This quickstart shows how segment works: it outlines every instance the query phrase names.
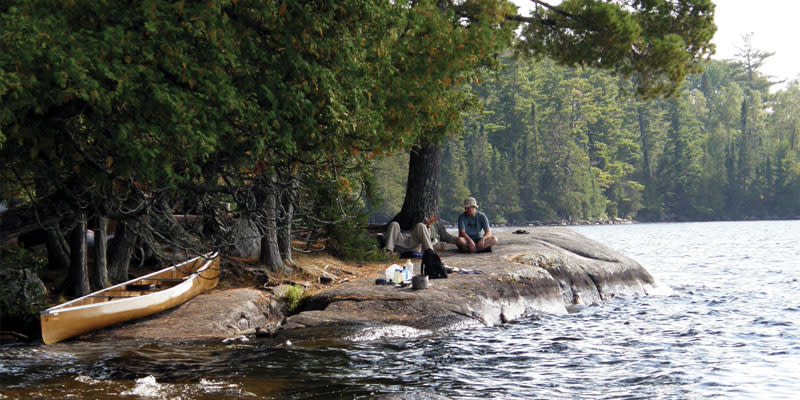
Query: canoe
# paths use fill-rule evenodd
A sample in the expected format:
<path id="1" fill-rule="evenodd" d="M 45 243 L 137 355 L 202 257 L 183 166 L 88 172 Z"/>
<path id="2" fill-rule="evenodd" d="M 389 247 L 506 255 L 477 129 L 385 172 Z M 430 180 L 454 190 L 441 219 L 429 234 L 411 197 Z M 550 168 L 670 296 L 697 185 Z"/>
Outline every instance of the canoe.
<path id="1" fill-rule="evenodd" d="M 129 281 L 112 286 L 62 304 L 52 307 L 40 312 L 42 338 L 45 344 L 53 343 L 88 332 L 115 324 L 151 315 L 179 305 L 199 294 L 216 286 L 219 280 L 220 266 L 218 253 L 209 253 Z"/>

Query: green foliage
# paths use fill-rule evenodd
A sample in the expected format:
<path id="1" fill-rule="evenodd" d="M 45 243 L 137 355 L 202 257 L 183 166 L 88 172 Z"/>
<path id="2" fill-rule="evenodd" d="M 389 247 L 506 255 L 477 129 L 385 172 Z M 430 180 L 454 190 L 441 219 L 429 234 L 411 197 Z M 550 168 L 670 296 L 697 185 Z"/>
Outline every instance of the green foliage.
<path id="1" fill-rule="evenodd" d="M 364 228 L 366 226 L 367 212 L 365 209 L 351 211 L 358 213 L 354 217 L 335 224 L 330 224 L 325 227 L 329 238 L 329 249 L 332 254 L 345 260 L 362 261 L 381 261 L 386 259 L 385 255 L 377 246 L 377 242 L 374 236 L 365 233 Z"/>
<path id="2" fill-rule="evenodd" d="M 135 200 L 191 204 L 199 188 L 212 187 L 203 197 L 235 202 L 235 212 L 285 216 L 294 208 L 297 226 L 326 229 L 335 253 L 350 258 L 375 258 L 373 239 L 359 233 L 366 222 L 364 192 L 379 193 L 384 201 L 381 211 L 388 216 L 399 210 L 406 165 L 403 157 L 373 161 L 423 143 L 443 143 L 441 216 L 455 221 L 464 195 L 475 195 L 494 222 L 594 219 L 616 216 L 658 218 L 722 218 L 797 214 L 800 89 L 797 82 L 773 96 L 758 68 L 769 55 L 747 45 L 736 62 L 709 62 L 703 75 L 696 75 L 712 50 L 713 4 L 708 0 L 666 1 L 566 0 L 556 8 L 541 4 L 530 17 L 515 16 L 513 3 L 497 0 L 469 0 L 460 2 L 360 0 L 294 2 L 243 0 L 209 2 L 12 0 L 4 2 L 0 17 L 0 198 L 32 202 L 59 192 L 72 204 L 114 217 L 127 217 Z M 545 57 L 535 63 L 506 56 L 519 23 L 524 23 L 518 53 Z M 276 209 L 263 214 L 265 185 L 281 190 Z M 633 90 L 647 97 L 670 93 L 674 99 L 645 101 L 627 96 Z"/>
<path id="3" fill-rule="evenodd" d="M 17 246 L 0 246 L 0 269 L 6 270 L 9 269 L 30 269 L 35 272 L 39 272 L 46 266 L 47 262 L 43 254 L 39 251 L 32 250 Z"/>
<path id="4" fill-rule="evenodd" d="M 298 285 L 290 285 L 286 290 L 282 297 L 280 299 L 284 304 L 286 308 L 289 315 L 296 314 L 299 310 L 300 305 L 304 296 L 304 290 L 302 286 Z"/>
<path id="5" fill-rule="evenodd" d="M 47 263 L 44 255 L 39 252 L 15 246 L 2 246 L 0 250 L 0 321 L 3 325 L 27 332 L 37 329 L 36 324 L 37 314 L 47 305 L 46 290 L 42 283 L 38 280 L 37 273 L 43 269 Z"/>
<path id="6" fill-rule="evenodd" d="M 687 75 L 701 71 L 701 66 L 710 56 L 713 51 L 710 41 L 716 30 L 713 20 L 714 4 L 709 0 L 691 0 L 676 2 L 664 0 L 627 2 L 623 1 L 577 0 L 565 0 L 556 7 L 537 7 L 533 12 L 532 18 L 539 23 L 528 23 L 522 32 L 524 40 L 519 47 L 536 55 L 550 57 L 565 65 L 594 67 L 611 70 L 624 77 L 632 77 L 636 83 L 638 93 L 648 97 L 665 94 L 676 94 L 682 81 Z"/>
<path id="7" fill-rule="evenodd" d="M 439 217 L 443 220 L 453 222 L 457 221 L 458 216 L 463 212 L 462 202 L 470 193 L 467 187 L 469 168 L 466 166 L 464 145 L 460 141 L 450 140 L 444 144 L 441 176 L 440 205 L 440 213 Z"/>
<path id="8" fill-rule="evenodd" d="M 48 183 L 57 188 L 67 182 L 78 182 L 83 187 L 97 186 L 108 192 L 133 180 L 152 187 L 172 186 L 181 181 L 206 158 L 218 140 L 221 120 L 244 111 L 234 92 L 229 90 L 230 76 L 216 66 L 231 59 L 227 54 L 231 43 L 217 36 L 226 28 L 218 16 L 219 8 L 209 8 L 199 4 L 182 8 L 163 2 L 102 4 L 84 1 L 61 3 L 30 1 L 8 8 L 0 21 L 4 35 L 0 43 L 0 63 L 6 79 L 0 125 L 11 135 L 2 148 L 5 158 L 31 178 L 49 177 Z M 193 47 L 203 48 L 202 52 L 188 50 Z"/>
<path id="9" fill-rule="evenodd" d="M 374 237 L 364 233 L 364 227 L 366 224 L 366 211 L 363 216 L 354 220 L 327 226 L 328 230 L 330 250 L 332 254 L 345 260 L 362 261 L 381 261 L 386 258 L 378 248 L 378 244 Z"/>
<path id="10" fill-rule="evenodd" d="M 409 155 L 406 153 L 400 153 L 376 159 L 372 164 L 372 175 L 377 178 L 372 180 L 372 188 L 377 198 L 380 199 L 380 205 L 370 204 L 371 215 L 375 218 L 380 221 L 390 220 L 402 206 L 407 177 Z"/>
<path id="11" fill-rule="evenodd" d="M 368 183 L 359 181 L 359 169 L 352 175 L 338 178 L 341 185 L 337 186 L 321 181 L 306 188 L 300 202 L 307 202 L 304 212 L 306 223 L 326 233 L 328 251 L 338 257 L 349 260 L 385 260 L 383 253 L 378 249 L 376 239 L 365 232 L 369 212 L 364 201 L 368 194 Z"/>
<path id="12" fill-rule="evenodd" d="M 393 151 L 405 145 L 383 129 L 385 103 L 395 94 L 385 88 L 395 77 L 394 57 L 403 56 L 390 53 L 393 29 L 404 25 L 402 5 L 357 2 L 288 4 L 280 2 L 230 1 L 198 3 L 151 1 L 144 3 L 86 1 L 55 3 L 42 0 L 10 4 L 0 16 L 0 88 L 3 167 L 0 174 L 23 184 L 57 190 L 69 183 L 72 188 L 104 196 L 125 191 L 175 189 L 182 183 L 200 181 L 216 172 L 235 174 L 303 163 L 317 165 L 355 158 L 368 151 Z"/>

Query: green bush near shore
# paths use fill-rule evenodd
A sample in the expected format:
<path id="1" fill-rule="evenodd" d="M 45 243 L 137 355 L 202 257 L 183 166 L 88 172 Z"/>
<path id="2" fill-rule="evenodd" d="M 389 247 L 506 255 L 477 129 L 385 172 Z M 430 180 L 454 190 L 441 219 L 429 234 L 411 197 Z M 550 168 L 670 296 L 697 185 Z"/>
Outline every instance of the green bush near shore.
<path id="1" fill-rule="evenodd" d="M 38 277 L 38 272 L 42 270 L 46 264 L 46 258 L 42 253 L 15 246 L 13 247 L 0 247 L 0 320 L 3 330 L 10 330 L 30 334 L 38 330 L 37 321 L 37 313 L 47 305 L 47 291 L 44 285 Z"/>
<path id="2" fill-rule="evenodd" d="M 281 298 L 284 303 L 289 314 L 295 314 L 298 310 L 301 303 L 303 297 L 304 291 L 303 287 L 298 285 L 293 285 L 289 287 Z"/>

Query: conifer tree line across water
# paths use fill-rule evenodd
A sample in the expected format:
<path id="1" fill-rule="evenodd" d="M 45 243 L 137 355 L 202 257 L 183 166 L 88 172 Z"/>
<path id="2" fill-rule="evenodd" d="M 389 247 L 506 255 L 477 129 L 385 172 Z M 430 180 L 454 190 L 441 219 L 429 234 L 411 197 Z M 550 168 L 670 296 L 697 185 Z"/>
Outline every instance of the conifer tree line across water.
<path id="1" fill-rule="evenodd" d="M 675 98 L 643 99 L 630 95 L 632 82 L 595 69 L 562 67 L 546 60 L 535 62 L 508 57 L 501 73 L 472 88 L 480 103 L 479 110 L 466 115 L 464 135 L 445 142 L 441 173 L 440 212 L 445 220 L 456 221 L 464 196 L 472 195 L 478 198 L 482 209 L 497 223 L 515 224 L 624 218 L 642 221 L 711 220 L 762 218 L 793 218 L 800 215 L 800 161 L 797 157 L 800 122 L 800 86 L 796 80 L 770 93 L 771 80 L 756 68 L 770 55 L 752 49 L 747 39 L 739 59 L 709 62 L 702 73 L 689 76 Z M 390 215 L 403 185 L 403 156 L 381 161 L 375 170 L 385 202 L 375 213 Z"/>

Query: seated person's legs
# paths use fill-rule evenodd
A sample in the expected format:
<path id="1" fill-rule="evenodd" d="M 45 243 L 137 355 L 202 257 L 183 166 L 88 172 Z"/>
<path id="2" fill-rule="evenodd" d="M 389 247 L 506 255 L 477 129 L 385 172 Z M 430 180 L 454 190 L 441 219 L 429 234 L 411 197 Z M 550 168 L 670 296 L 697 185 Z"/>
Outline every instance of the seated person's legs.
<path id="1" fill-rule="evenodd" d="M 462 237 L 458 237 L 456 240 L 456 244 L 460 252 L 469 252 L 469 244 L 468 244 L 466 239 Z"/>
<path id="2" fill-rule="evenodd" d="M 390 252 L 394 251 L 395 245 L 401 234 L 401 230 L 398 222 L 392 221 L 388 226 L 387 231 L 385 237 L 385 249 Z"/>
<path id="3" fill-rule="evenodd" d="M 412 251 L 416 252 L 420 251 L 420 246 L 424 250 L 433 248 L 429 231 L 425 224 L 420 223 L 416 224 L 410 232 L 403 233 L 398 222 L 391 222 L 388 226 L 385 236 L 385 250 L 389 252 L 393 251 L 400 253 Z"/>
<path id="4" fill-rule="evenodd" d="M 412 236 L 421 247 L 421 250 L 424 251 L 430 249 L 434 249 L 430 237 L 430 232 L 426 225 L 422 223 L 415 224 L 412 234 Z"/>
<path id="5" fill-rule="evenodd" d="M 497 240 L 495 236 L 491 236 L 485 237 L 476 243 L 476 251 L 482 251 L 491 247 L 496 244 Z"/>
<path id="6" fill-rule="evenodd" d="M 480 240 L 475 240 L 473 237 L 471 242 L 466 238 L 458 237 L 457 241 L 457 245 L 460 251 L 466 253 L 474 253 L 479 250 L 477 245 Z"/>

